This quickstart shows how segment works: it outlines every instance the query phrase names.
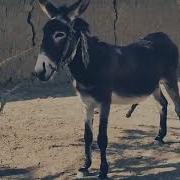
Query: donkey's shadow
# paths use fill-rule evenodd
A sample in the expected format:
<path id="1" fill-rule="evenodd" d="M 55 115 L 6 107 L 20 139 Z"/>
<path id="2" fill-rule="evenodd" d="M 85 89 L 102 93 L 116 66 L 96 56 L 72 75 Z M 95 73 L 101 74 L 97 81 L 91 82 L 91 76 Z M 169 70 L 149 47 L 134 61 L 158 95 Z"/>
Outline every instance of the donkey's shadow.
<path id="1" fill-rule="evenodd" d="M 120 144 L 115 143 L 109 144 L 110 154 L 110 156 L 115 154 L 118 155 L 118 154 L 123 152 L 123 150 L 127 149 L 131 151 L 135 150 L 139 150 L 141 152 L 145 152 L 145 151 L 149 152 L 152 150 L 153 153 L 160 152 L 162 152 L 162 158 L 164 154 L 164 156 L 163 160 L 160 160 L 156 158 L 151 155 L 143 157 L 143 155 L 138 156 L 134 157 L 134 156 L 130 157 L 126 156 L 122 158 L 121 156 L 118 160 L 117 157 L 110 165 L 110 172 L 109 174 L 112 179 L 138 179 L 142 180 L 163 179 L 163 180 L 170 179 L 175 179 L 180 178 L 180 162 L 168 163 L 166 163 L 166 160 L 168 160 L 166 156 L 168 152 L 173 152 L 177 154 L 180 154 L 180 152 L 176 146 L 180 147 L 180 142 L 179 140 L 175 141 L 166 141 L 164 145 L 159 146 L 158 144 L 151 143 L 146 145 L 144 141 L 143 143 L 140 142 L 142 138 L 154 138 L 155 133 L 153 129 L 155 128 L 153 127 L 149 127 L 147 126 L 149 131 L 137 130 L 123 130 L 126 134 L 125 143 L 129 138 L 129 141 L 133 141 L 134 143 L 130 143 L 126 144 L 120 141 Z M 134 135 L 134 139 L 132 139 L 132 135 Z M 121 140 L 123 139 L 121 136 Z M 170 130 L 173 131 L 175 130 Z"/>
<path id="2" fill-rule="evenodd" d="M 34 167 L 30 167 L 21 169 L 19 168 L 2 167 L 1 167 L 0 168 L 0 179 L 33 179 L 34 177 L 33 172 L 38 168 Z"/>
<path id="3" fill-rule="evenodd" d="M 144 138 L 154 138 L 155 134 L 155 128 L 150 126 L 146 126 L 149 131 L 139 130 L 130 129 L 126 130 L 121 129 L 125 135 L 119 139 L 119 143 L 113 143 L 109 142 L 107 151 L 109 159 L 113 159 L 110 157 L 116 156 L 115 160 L 110 162 L 109 177 L 108 179 L 130 179 L 134 180 L 138 179 L 143 180 L 149 179 L 147 180 L 161 179 L 165 180 L 174 179 L 180 178 L 180 162 L 169 163 L 165 163 L 166 157 L 167 152 L 172 152 L 180 154 L 180 152 L 177 147 L 174 150 L 174 146 L 180 146 L 180 141 L 176 140 L 172 141 L 173 140 L 166 141 L 164 145 L 155 144 L 154 142 L 147 144 L 145 142 L 141 143 L 139 142 Z M 131 156 L 122 157 L 121 155 L 125 150 L 129 150 L 149 151 L 153 150 L 157 151 L 162 152 L 162 157 L 164 154 L 164 160 L 159 160 L 152 156 Z M 87 178 L 83 179 L 97 179 L 98 173 L 98 169 L 91 169 L 91 171 Z M 97 146 L 97 142 L 94 142 L 92 147 L 93 151 L 97 152 L 99 155 L 99 150 Z M 169 128 L 173 131 L 179 131 L 180 129 L 175 128 L 177 129 Z M 83 139 L 78 140 L 82 143 Z M 128 141 L 133 143 L 124 143 Z"/>

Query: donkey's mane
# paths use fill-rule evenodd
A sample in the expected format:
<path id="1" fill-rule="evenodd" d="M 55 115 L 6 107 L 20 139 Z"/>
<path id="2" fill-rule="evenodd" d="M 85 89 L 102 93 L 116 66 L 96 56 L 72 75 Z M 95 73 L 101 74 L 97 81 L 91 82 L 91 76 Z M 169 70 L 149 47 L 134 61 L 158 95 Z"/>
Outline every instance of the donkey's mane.
<path id="1" fill-rule="evenodd" d="M 89 24 L 87 22 L 80 18 L 77 18 L 75 21 L 74 28 L 77 32 L 78 31 L 86 33 L 90 33 Z"/>
<path id="2" fill-rule="evenodd" d="M 91 35 L 90 29 L 90 25 L 84 20 L 80 18 L 77 18 L 75 21 L 74 28 L 76 31 L 85 33 L 86 34 L 91 38 L 91 41 L 95 42 L 93 43 L 107 44 L 107 43 L 101 41 L 97 36 Z"/>

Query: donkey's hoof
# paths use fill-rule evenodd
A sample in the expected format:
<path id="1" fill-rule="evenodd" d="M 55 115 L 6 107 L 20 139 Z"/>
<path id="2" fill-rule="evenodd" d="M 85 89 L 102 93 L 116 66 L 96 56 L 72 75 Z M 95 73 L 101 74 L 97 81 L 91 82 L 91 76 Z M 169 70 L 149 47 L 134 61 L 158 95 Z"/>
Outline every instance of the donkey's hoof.
<path id="1" fill-rule="evenodd" d="M 89 175 L 89 171 L 87 170 L 83 170 L 85 171 L 78 171 L 77 176 L 76 174 L 76 179 L 83 179 L 83 178 L 88 176 Z"/>
<path id="2" fill-rule="evenodd" d="M 164 139 L 161 139 L 158 135 L 155 139 L 154 144 L 159 145 L 161 146 L 165 144 L 166 143 L 162 140 Z"/>
<path id="3" fill-rule="evenodd" d="M 126 118 L 130 118 L 131 116 L 130 112 L 129 114 L 128 112 L 126 115 Z"/>
<path id="4" fill-rule="evenodd" d="M 104 180 L 108 180 L 108 178 L 107 174 L 104 174 L 100 173 L 98 177 L 98 179 Z"/>

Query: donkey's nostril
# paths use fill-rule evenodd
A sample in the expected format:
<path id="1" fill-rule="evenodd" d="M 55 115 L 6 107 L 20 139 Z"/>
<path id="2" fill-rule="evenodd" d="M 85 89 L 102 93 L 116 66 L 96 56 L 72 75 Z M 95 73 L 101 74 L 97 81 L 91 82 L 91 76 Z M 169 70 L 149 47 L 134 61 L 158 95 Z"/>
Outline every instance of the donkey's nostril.
<path id="1" fill-rule="evenodd" d="M 43 64 L 43 73 L 46 73 L 46 65 L 44 61 Z"/>

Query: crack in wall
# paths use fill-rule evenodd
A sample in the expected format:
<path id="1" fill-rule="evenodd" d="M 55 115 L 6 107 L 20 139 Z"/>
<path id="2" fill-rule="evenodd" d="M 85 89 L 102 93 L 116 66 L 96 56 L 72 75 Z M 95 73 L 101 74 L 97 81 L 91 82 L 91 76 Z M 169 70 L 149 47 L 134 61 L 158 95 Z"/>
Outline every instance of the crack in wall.
<path id="1" fill-rule="evenodd" d="M 117 0 L 113 0 L 113 5 L 115 17 L 114 22 L 114 28 L 113 26 L 114 30 L 114 37 L 115 45 L 117 45 L 117 39 L 118 41 L 117 36 L 117 29 L 116 29 L 119 16 L 118 15 L 117 2 Z"/>
<path id="2" fill-rule="evenodd" d="M 176 3 L 180 11 L 180 0 L 176 0 Z"/>
<path id="3" fill-rule="evenodd" d="M 36 33 L 34 25 L 32 21 L 32 15 L 35 8 L 34 5 L 34 1 L 36 0 L 32 0 L 30 3 L 30 4 L 32 7 L 29 12 L 28 15 L 27 19 L 27 23 L 31 26 L 32 34 L 32 46 L 36 46 L 36 42 L 35 41 L 36 37 Z"/>

